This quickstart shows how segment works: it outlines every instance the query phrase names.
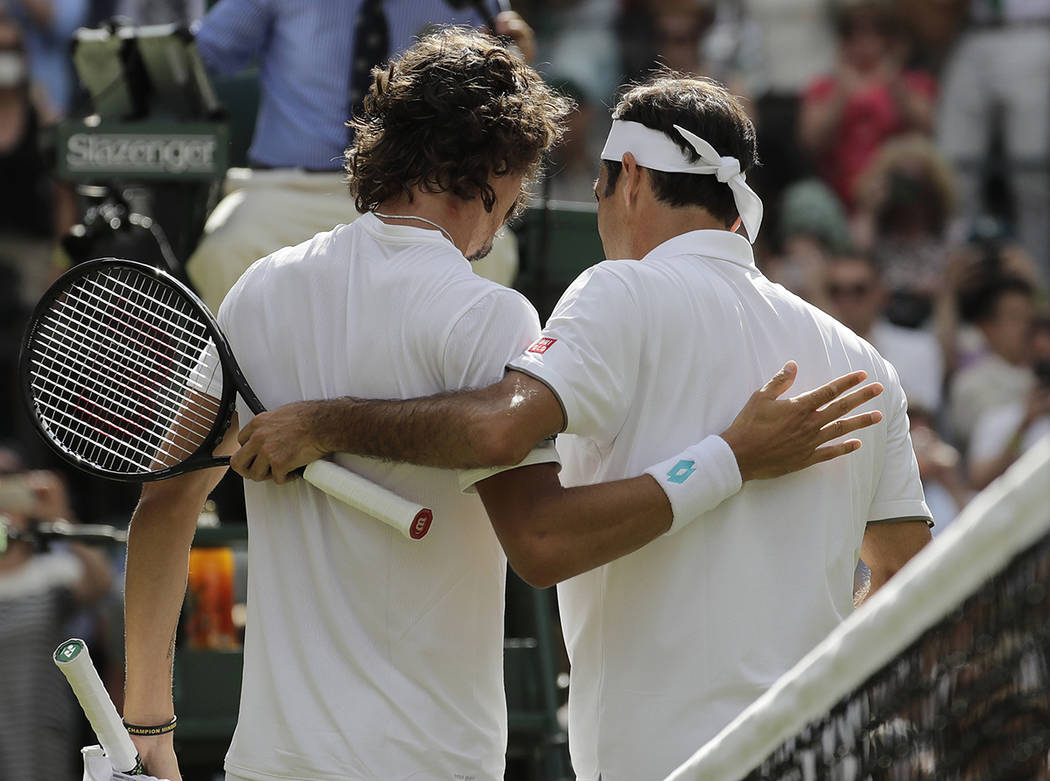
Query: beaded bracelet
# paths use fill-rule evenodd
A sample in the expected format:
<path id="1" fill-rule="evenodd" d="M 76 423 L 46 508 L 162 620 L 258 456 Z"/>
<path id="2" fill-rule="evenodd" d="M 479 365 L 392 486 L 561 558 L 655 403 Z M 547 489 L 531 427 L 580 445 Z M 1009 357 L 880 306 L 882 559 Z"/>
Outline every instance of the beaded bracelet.
<path id="1" fill-rule="evenodd" d="M 156 736 L 166 734 L 175 730 L 177 721 L 177 717 L 173 716 L 171 720 L 165 724 L 150 726 L 134 725 L 124 721 L 123 725 L 129 734 L 137 736 Z"/>

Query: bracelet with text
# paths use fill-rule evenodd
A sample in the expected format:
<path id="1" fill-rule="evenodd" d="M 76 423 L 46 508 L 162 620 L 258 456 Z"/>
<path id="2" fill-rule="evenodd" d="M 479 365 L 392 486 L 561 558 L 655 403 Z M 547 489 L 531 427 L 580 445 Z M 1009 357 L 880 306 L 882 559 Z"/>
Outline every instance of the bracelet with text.
<path id="1" fill-rule="evenodd" d="M 171 720 L 165 724 L 149 726 L 130 724 L 124 720 L 123 725 L 129 734 L 137 736 L 156 736 L 166 734 L 174 731 L 177 723 L 177 717 L 173 716 Z"/>

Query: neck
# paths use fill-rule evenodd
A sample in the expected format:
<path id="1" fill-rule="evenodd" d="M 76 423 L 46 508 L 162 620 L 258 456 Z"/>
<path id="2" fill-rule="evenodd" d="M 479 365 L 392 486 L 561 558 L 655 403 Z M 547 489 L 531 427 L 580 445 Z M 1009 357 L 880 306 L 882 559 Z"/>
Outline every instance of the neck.
<path id="1" fill-rule="evenodd" d="M 468 202 L 447 193 L 428 193 L 415 189 L 410 198 L 407 194 L 385 200 L 373 211 L 386 223 L 420 228 L 445 233 L 461 253 L 466 254 L 476 224 L 475 207 L 480 207 L 480 201 Z"/>
<path id="2" fill-rule="evenodd" d="M 726 230 L 725 224 L 700 207 L 669 207 L 657 205 L 653 208 L 644 210 L 638 213 L 634 226 L 629 232 L 628 239 L 630 253 L 624 257 L 640 259 L 664 242 L 683 234 L 698 230 Z"/>

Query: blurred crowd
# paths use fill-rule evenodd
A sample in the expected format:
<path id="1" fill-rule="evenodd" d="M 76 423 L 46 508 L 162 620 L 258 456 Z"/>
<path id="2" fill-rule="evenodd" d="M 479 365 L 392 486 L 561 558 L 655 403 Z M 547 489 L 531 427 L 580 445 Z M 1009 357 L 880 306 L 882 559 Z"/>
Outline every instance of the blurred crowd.
<path id="1" fill-rule="evenodd" d="M 765 201 L 766 216 L 755 254 L 764 273 L 866 337 L 896 367 L 908 397 L 914 447 L 939 534 L 969 501 L 1050 429 L 1050 157 L 1050 0 L 515 0 L 513 7 L 535 31 L 535 65 L 577 104 L 566 141 L 553 155 L 542 193 L 553 200 L 592 201 L 597 158 L 609 124 L 608 108 L 621 85 L 658 67 L 709 76 L 727 84 L 746 101 L 758 129 L 761 166 L 748 177 Z M 206 0 L 0 0 L 0 378 L 0 443 L 0 472 L 32 474 L 33 506 L 0 507 L 4 523 L 22 525 L 59 515 L 118 524 L 133 502 L 135 492 L 106 486 L 106 497 L 47 457 L 24 419 L 13 380 L 21 331 L 30 306 L 62 266 L 59 242 L 80 219 L 78 193 L 53 175 L 48 129 L 85 109 L 69 56 L 72 31 L 120 15 L 140 24 L 175 22 L 190 26 L 206 12 Z M 75 597 L 30 617 L 65 630 L 77 607 L 102 602 L 98 562 L 77 552 L 14 546 L 0 556 L 0 640 L 11 635 L 26 588 L 64 590 Z M 26 562 L 42 556 L 63 556 L 29 579 Z M 0 677 L 0 712 L 13 696 L 3 687 L 10 670 Z M 4 774 L 6 728 L 0 731 L 0 777 Z M 95 615 L 91 630 L 103 638 L 107 625 Z M 14 501 L 12 491 L 0 491 L 0 503 Z M 108 565 L 119 576 L 119 562 L 114 555 Z"/>

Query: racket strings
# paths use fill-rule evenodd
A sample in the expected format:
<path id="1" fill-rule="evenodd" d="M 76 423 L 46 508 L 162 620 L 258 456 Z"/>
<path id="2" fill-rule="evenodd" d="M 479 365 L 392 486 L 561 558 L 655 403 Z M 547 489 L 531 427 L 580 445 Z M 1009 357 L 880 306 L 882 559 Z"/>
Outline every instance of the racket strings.
<path id="1" fill-rule="evenodd" d="M 46 327 L 57 339 L 48 334 L 39 334 L 46 356 L 62 365 L 70 373 L 85 372 L 87 377 L 101 383 L 111 382 L 112 378 L 104 373 L 99 367 L 86 361 L 79 353 L 67 353 L 63 351 L 69 346 L 61 341 L 62 334 L 43 324 L 41 328 Z M 112 389 L 116 404 L 130 414 L 137 414 L 143 406 L 150 403 L 152 388 L 129 375 L 122 378 L 123 384 Z M 63 388 L 50 376 L 40 377 L 41 380 Z M 178 399 L 169 393 L 165 396 L 171 401 L 177 403 Z M 207 435 L 208 430 L 207 426 L 199 431 L 202 437 Z"/>
<path id="2" fill-rule="evenodd" d="M 39 415 L 58 443 L 82 459 L 108 470 L 127 473 L 149 472 L 184 460 L 198 449 L 214 427 L 220 406 L 213 386 L 222 387 L 216 359 L 207 357 L 215 350 L 204 326 L 181 295 L 149 275 L 130 269 L 100 271 L 80 278 L 56 298 L 34 334 L 31 382 Z"/>
<path id="3" fill-rule="evenodd" d="M 123 352 L 126 348 L 126 340 L 137 335 L 114 330 L 108 333 L 84 321 L 83 312 L 62 302 L 57 302 L 51 313 L 67 327 L 62 331 L 53 326 L 50 331 L 61 337 L 75 338 L 77 334 L 89 334 L 95 338 L 79 345 L 85 355 L 92 357 L 100 356 L 110 361 L 121 362 L 124 358 Z M 156 381 L 143 382 L 138 378 L 153 376 L 165 377 L 170 370 L 170 362 L 167 355 L 151 346 L 138 342 L 140 347 L 152 354 L 139 354 L 140 363 L 137 367 L 124 362 L 124 366 L 130 373 L 123 378 L 148 395 L 157 392 Z M 181 399 L 168 391 L 167 398 L 176 403 Z M 70 294 L 66 297 L 82 304 L 82 299 Z M 119 329 L 122 324 L 118 321 L 113 321 L 114 329 Z M 97 313 L 105 315 L 105 310 L 92 307 Z M 149 367 L 150 372 L 144 373 L 140 369 Z M 44 327 L 52 324 L 45 321 L 40 325 Z M 184 354 L 183 358 L 190 361 L 190 355 Z"/>
<path id="4" fill-rule="evenodd" d="M 123 425 L 122 433 L 130 435 L 135 440 L 148 447 L 154 443 L 151 439 L 133 432 L 147 430 L 152 424 L 147 420 L 135 420 L 142 415 L 142 405 L 129 404 L 117 402 L 115 407 L 103 408 L 89 398 L 82 398 L 80 404 L 73 403 L 61 393 L 65 388 L 50 377 L 41 378 L 41 382 L 51 384 L 51 389 L 35 383 L 33 387 L 40 393 L 52 397 L 50 402 L 43 398 L 37 400 L 47 410 L 59 416 L 68 416 L 69 409 L 62 409 L 61 403 L 70 404 L 84 417 L 95 421 L 97 426 L 110 430 L 114 429 L 114 423 L 119 421 Z M 180 435 L 189 447 L 181 445 L 177 442 L 164 436 L 160 437 L 161 441 L 183 451 L 184 457 L 192 454 L 197 447 L 184 435 Z M 52 352 L 51 357 L 63 368 L 76 372 L 79 368 L 71 368 L 60 355 Z M 89 371 L 97 374 L 92 379 L 96 382 L 107 381 L 99 372 L 87 366 Z M 204 428 L 197 441 L 197 445 L 207 435 L 208 430 Z M 65 427 L 69 433 L 78 434 L 76 430 Z M 150 454 L 140 450 L 136 452 L 146 455 Z"/>

